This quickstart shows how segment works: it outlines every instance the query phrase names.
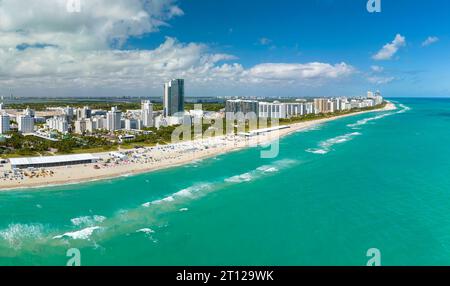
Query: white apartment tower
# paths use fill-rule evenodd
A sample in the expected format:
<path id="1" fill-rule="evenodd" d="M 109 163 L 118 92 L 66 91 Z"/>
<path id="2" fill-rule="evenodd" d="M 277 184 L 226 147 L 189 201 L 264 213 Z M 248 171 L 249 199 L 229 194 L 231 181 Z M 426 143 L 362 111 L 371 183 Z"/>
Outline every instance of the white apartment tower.
<path id="1" fill-rule="evenodd" d="M 184 111 L 184 79 L 175 79 L 170 81 L 164 85 L 164 92 L 163 105 L 164 109 L 163 113 L 165 117 L 173 116 L 177 113 Z"/>
<path id="2" fill-rule="evenodd" d="M 5 113 L 0 115 L 0 134 L 4 134 L 10 131 L 10 118 L 8 114 Z"/>
<path id="3" fill-rule="evenodd" d="M 143 126 L 146 127 L 152 127 L 154 126 L 153 115 L 153 106 L 150 100 L 145 100 L 141 102 L 142 110 L 142 116 Z"/>
<path id="4" fill-rule="evenodd" d="M 107 124 L 106 129 L 110 131 L 115 131 L 121 129 L 121 119 L 122 113 L 116 108 L 118 107 L 114 107 L 108 112 L 107 117 Z"/>
<path id="5" fill-rule="evenodd" d="M 24 133 L 33 133 L 34 131 L 34 118 L 32 117 L 28 114 L 24 115 L 19 115 L 17 118 L 18 128 L 19 132 Z"/>

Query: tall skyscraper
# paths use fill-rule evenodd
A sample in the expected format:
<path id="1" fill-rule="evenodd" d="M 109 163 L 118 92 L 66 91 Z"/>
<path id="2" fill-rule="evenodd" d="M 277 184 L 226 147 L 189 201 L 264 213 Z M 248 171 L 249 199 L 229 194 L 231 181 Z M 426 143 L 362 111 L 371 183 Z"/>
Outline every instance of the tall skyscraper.
<path id="1" fill-rule="evenodd" d="M 81 109 L 77 109 L 77 119 L 86 119 L 91 118 L 92 114 L 92 111 L 89 106 L 85 106 Z"/>
<path id="2" fill-rule="evenodd" d="M 184 79 L 175 79 L 165 83 L 164 90 L 164 98 L 163 102 L 164 104 L 164 113 L 163 111 L 165 117 L 172 116 L 177 113 L 184 111 Z"/>
<path id="3" fill-rule="evenodd" d="M 4 134 L 10 131 L 10 118 L 8 114 L 5 113 L 0 115 L 0 134 Z"/>
<path id="4" fill-rule="evenodd" d="M 27 114 L 25 115 L 19 115 L 17 118 L 18 128 L 19 132 L 24 133 L 33 133 L 34 131 L 34 118 Z"/>
<path id="5" fill-rule="evenodd" d="M 226 113 L 236 113 L 241 112 L 245 114 L 252 112 L 258 115 L 259 107 L 258 108 L 259 104 L 258 101 L 250 100 L 243 100 L 239 99 L 237 100 L 227 100 L 226 103 Z"/>
<path id="6" fill-rule="evenodd" d="M 153 106 L 150 100 L 145 100 L 141 102 L 142 109 L 142 116 L 143 126 L 146 127 L 152 127 L 154 126 L 153 117 Z"/>
<path id="7" fill-rule="evenodd" d="M 113 131 L 121 129 L 121 117 L 122 113 L 116 108 L 118 107 L 114 107 L 108 112 L 107 117 L 107 124 L 106 129 L 110 131 Z"/>

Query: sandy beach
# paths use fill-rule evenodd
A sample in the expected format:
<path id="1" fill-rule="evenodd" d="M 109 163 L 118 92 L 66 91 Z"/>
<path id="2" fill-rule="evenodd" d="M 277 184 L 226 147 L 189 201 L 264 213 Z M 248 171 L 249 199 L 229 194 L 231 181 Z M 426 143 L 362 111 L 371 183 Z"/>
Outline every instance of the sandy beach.
<path id="1" fill-rule="evenodd" d="M 320 124 L 346 117 L 372 112 L 378 112 L 397 109 L 394 104 L 388 103 L 384 108 L 376 110 L 366 111 L 328 118 L 292 124 L 288 128 L 248 138 L 240 136 L 221 136 L 174 144 L 129 150 L 120 150 L 114 153 L 99 153 L 94 155 L 100 158 L 99 163 L 66 167 L 49 168 L 34 171 L 24 170 L 7 179 L 0 178 L 0 190 L 24 189 L 57 185 L 76 184 L 91 181 L 115 178 L 130 175 L 149 172 L 186 164 L 225 153 L 238 150 L 243 148 L 265 144 L 274 140 L 292 133 L 310 128 Z"/>

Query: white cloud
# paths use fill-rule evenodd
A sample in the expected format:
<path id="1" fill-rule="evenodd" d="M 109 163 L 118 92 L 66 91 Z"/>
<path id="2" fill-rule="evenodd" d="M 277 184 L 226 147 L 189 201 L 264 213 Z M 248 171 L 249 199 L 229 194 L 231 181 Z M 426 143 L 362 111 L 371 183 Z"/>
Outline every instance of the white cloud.
<path id="1" fill-rule="evenodd" d="M 259 43 L 262 45 L 268 45 L 272 43 L 272 40 L 268 38 L 264 37 L 263 37 L 259 39 Z"/>
<path id="2" fill-rule="evenodd" d="M 405 37 L 404 37 L 399 34 L 397 34 L 395 38 L 392 42 L 385 45 L 384 45 L 382 49 L 375 54 L 372 58 L 375 60 L 387 60 L 392 59 L 393 56 L 397 53 L 400 48 L 405 46 L 406 45 L 406 41 Z"/>
<path id="3" fill-rule="evenodd" d="M 168 25 L 166 21 L 174 17 L 183 15 L 183 11 L 175 5 L 173 0 L 93 0 L 81 1 L 81 13 L 71 13 L 67 8 L 67 0 L 23 0 L 19 1 L 11 0 L 1 0 L 0 5 L 0 36 L 2 40 L 0 46 L 14 47 L 24 43 L 32 45 L 45 43 L 73 49 L 102 49 L 110 46 L 123 44 L 129 37 L 138 36 L 157 31 L 159 27 Z"/>
<path id="4" fill-rule="evenodd" d="M 376 73 L 380 73 L 384 71 L 384 68 L 380 66 L 374 65 L 372 67 L 371 65 L 371 70 Z"/>
<path id="5" fill-rule="evenodd" d="M 369 78 L 368 76 L 368 81 L 372 83 L 377 85 L 381 85 L 390 83 L 395 80 L 395 77 L 381 76 L 370 76 Z"/>
<path id="6" fill-rule="evenodd" d="M 422 41 L 422 47 L 430 46 L 431 45 L 439 41 L 439 38 L 434 36 L 432 36 L 428 37 L 423 43 Z"/>
<path id="7" fill-rule="evenodd" d="M 162 82 L 173 77 L 181 77 L 186 79 L 192 87 L 220 85 L 229 89 L 235 87 L 244 87 L 253 83 L 264 84 L 283 83 L 300 85 L 321 84 L 331 80 L 338 80 L 352 74 L 355 70 L 352 66 L 345 63 L 334 64 L 314 62 L 310 63 L 264 63 L 245 68 L 234 55 L 215 52 L 207 45 L 200 43 L 182 43 L 173 38 L 167 38 L 158 48 L 145 50 L 124 50 L 123 45 L 130 37 L 137 37 L 157 31 L 160 27 L 168 25 L 167 21 L 174 17 L 183 15 L 183 11 L 177 6 L 175 0 L 96 0 L 82 1 L 81 13 L 67 13 L 65 0 L 44 0 L 40 1 L 26 0 L 0 0 L 0 81 L 0 85 L 9 88 L 27 88 L 32 91 L 52 89 L 65 90 L 87 89 L 134 90 L 160 89 Z"/>
<path id="8" fill-rule="evenodd" d="M 333 65 L 326 63 L 313 62 L 311 63 L 301 64 L 297 63 L 293 64 L 279 63 L 266 63 L 257 65 L 247 71 L 246 74 L 251 80 L 261 81 L 262 80 L 304 80 L 327 79 L 334 79 L 347 76 L 354 72 L 354 68 L 346 63 L 342 63 Z"/>

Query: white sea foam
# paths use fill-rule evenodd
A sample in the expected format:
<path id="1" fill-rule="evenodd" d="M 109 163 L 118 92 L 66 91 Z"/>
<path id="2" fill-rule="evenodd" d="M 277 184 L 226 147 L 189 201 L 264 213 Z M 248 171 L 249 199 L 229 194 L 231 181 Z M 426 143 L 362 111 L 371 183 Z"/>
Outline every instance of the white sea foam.
<path id="1" fill-rule="evenodd" d="M 25 240 L 31 240 L 42 239 L 43 235 L 44 226 L 40 224 L 11 224 L 5 229 L 0 231 L 0 238 L 8 242 L 10 247 L 16 249 L 20 249 L 22 245 Z"/>
<path id="2" fill-rule="evenodd" d="M 92 226 L 94 227 L 89 227 L 78 231 L 70 232 L 65 233 L 61 235 L 54 236 L 53 239 L 59 239 L 68 238 L 76 240 L 85 240 L 90 238 L 91 236 L 95 231 L 100 229 L 100 227 L 96 226 Z"/>
<path id="3" fill-rule="evenodd" d="M 256 169 L 259 171 L 267 173 L 271 173 L 279 171 L 280 170 L 275 167 L 268 165 L 264 165 L 266 166 L 262 166 Z"/>
<path id="4" fill-rule="evenodd" d="M 356 136 L 359 136 L 363 134 L 358 132 L 352 132 L 354 133 L 350 133 L 332 138 L 326 140 L 319 143 L 319 148 L 310 148 L 306 150 L 305 151 L 310 153 L 323 155 L 324 154 L 328 154 L 326 153 L 330 152 L 332 147 L 337 144 L 341 144 L 347 142 L 351 140 Z"/>
<path id="5" fill-rule="evenodd" d="M 138 233 L 143 233 L 148 234 L 155 233 L 155 231 L 149 228 L 143 228 L 136 231 Z"/>
<path id="6" fill-rule="evenodd" d="M 149 207 L 153 205 L 159 205 L 165 203 L 173 202 L 177 199 L 180 198 L 184 198 L 193 197 L 203 193 L 204 192 L 212 189 L 213 185 L 208 183 L 202 183 L 200 184 L 196 184 L 192 186 L 185 189 L 183 189 L 178 192 L 166 197 L 165 198 L 156 200 L 142 204 L 143 207 Z"/>
<path id="7" fill-rule="evenodd" d="M 322 149 L 315 149 L 312 148 L 308 149 L 305 151 L 311 153 L 315 154 L 319 154 L 321 155 L 326 154 L 330 151 Z"/>
<path id="8" fill-rule="evenodd" d="M 411 108 L 402 104 L 399 105 L 401 109 L 399 111 L 381 114 L 373 117 L 362 119 L 352 124 L 348 124 L 347 126 L 352 128 L 353 129 L 360 129 L 360 126 L 366 125 L 368 123 L 372 121 L 378 120 L 395 114 L 400 114 L 408 111 L 412 109 Z"/>
<path id="9" fill-rule="evenodd" d="M 359 120 L 355 123 L 351 124 L 346 125 L 354 129 L 359 129 L 359 127 L 367 124 L 372 121 L 378 120 L 383 118 L 395 114 L 393 113 L 385 113 L 387 114 L 383 114 L 372 117 Z"/>
<path id="10" fill-rule="evenodd" d="M 252 181 L 253 177 L 251 173 L 244 173 L 244 174 L 233 176 L 229 178 L 225 179 L 225 182 L 232 183 L 240 183 Z"/>
<path id="11" fill-rule="evenodd" d="M 71 223 L 76 226 L 92 226 L 98 223 L 100 223 L 106 220 L 106 217 L 97 215 L 93 215 L 95 216 L 83 216 L 71 219 Z"/>
<path id="12" fill-rule="evenodd" d="M 251 181 L 259 178 L 270 173 L 274 173 L 298 163 L 298 160 L 286 159 L 276 161 L 269 165 L 263 165 L 249 172 L 227 178 L 224 181 L 227 183 L 242 183 Z"/>

